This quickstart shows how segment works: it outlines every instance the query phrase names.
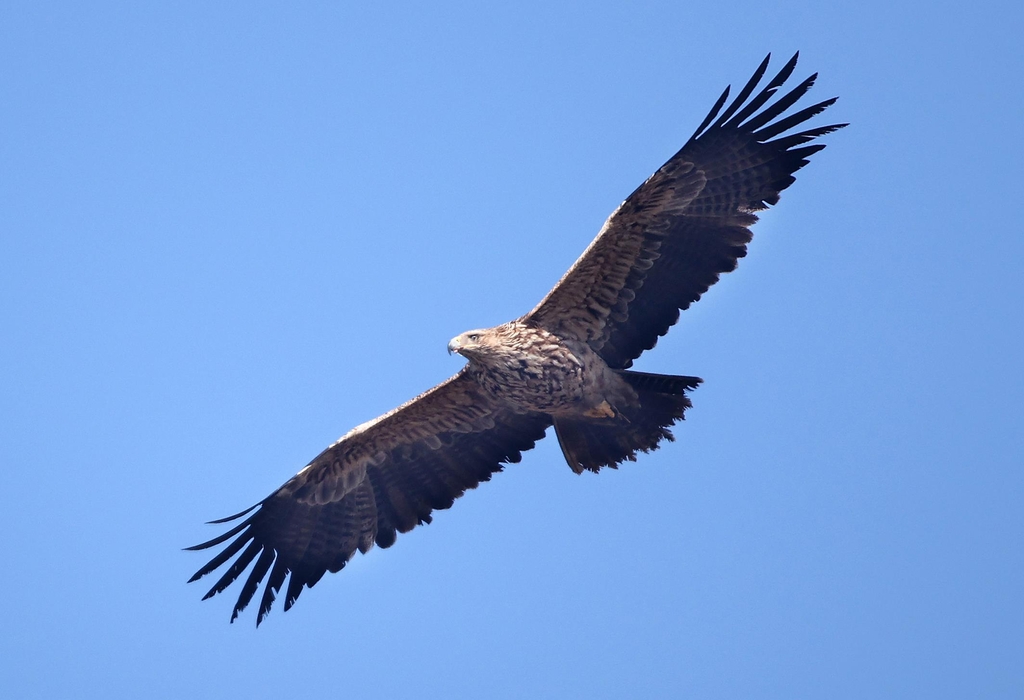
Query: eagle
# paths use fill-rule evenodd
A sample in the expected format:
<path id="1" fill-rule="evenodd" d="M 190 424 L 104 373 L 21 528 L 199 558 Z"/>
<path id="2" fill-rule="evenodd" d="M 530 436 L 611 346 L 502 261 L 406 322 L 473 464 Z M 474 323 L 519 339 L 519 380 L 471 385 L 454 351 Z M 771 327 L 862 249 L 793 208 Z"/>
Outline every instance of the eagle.
<path id="1" fill-rule="evenodd" d="M 238 514 L 211 522 L 216 525 L 241 521 L 222 534 L 189 550 L 202 550 L 229 543 L 190 578 L 191 583 L 231 562 L 203 600 L 222 592 L 248 570 L 232 612 L 231 622 L 248 606 L 265 580 L 255 624 L 263 622 L 286 581 L 284 610 L 291 608 L 304 588 L 311 588 L 327 573 L 340 571 L 356 552 L 394 545 L 398 534 L 431 522 L 433 511 L 450 508 L 458 497 L 521 458 L 552 427 L 568 465 L 576 474 L 617 466 L 674 439 L 670 429 L 692 405 L 688 394 L 703 381 L 697 377 L 654 374 L 630 370 L 633 361 L 657 342 L 689 307 L 746 254 L 757 212 L 775 204 L 811 155 L 825 147 L 815 140 L 847 124 L 831 124 L 789 133 L 836 102 L 834 98 L 785 114 L 814 85 L 817 73 L 777 97 L 797 65 L 797 53 L 760 89 L 770 61 L 770 53 L 728 106 L 728 86 L 686 144 L 640 186 L 613 212 L 591 244 L 543 300 L 527 314 L 503 325 L 461 333 L 447 347 L 468 361 L 453 377 L 382 416 L 351 429 L 264 500 Z"/>

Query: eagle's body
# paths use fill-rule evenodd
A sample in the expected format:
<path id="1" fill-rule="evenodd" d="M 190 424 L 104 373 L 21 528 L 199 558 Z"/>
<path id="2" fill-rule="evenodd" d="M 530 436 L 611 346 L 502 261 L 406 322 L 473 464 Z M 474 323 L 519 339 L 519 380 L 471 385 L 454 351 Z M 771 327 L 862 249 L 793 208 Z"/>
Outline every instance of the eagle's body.
<path id="1" fill-rule="evenodd" d="M 728 88 L 689 141 L 616 209 L 587 250 L 537 307 L 519 319 L 496 327 L 462 333 L 448 344 L 469 361 L 457 375 L 388 413 L 351 430 L 261 503 L 218 524 L 251 515 L 227 532 L 191 550 L 231 543 L 193 576 L 194 581 L 235 558 L 206 597 L 219 593 L 253 566 L 242 587 L 231 620 L 248 604 L 267 576 L 256 624 L 265 617 L 287 578 L 285 609 L 327 572 L 339 571 L 356 552 L 392 545 L 398 534 L 430 521 L 434 510 L 449 508 L 457 497 L 522 456 L 552 425 L 569 466 L 577 472 L 615 466 L 672 439 L 669 429 L 691 405 L 686 394 L 702 381 L 695 377 L 648 374 L 630 370 L 633 361 L 675 323 L 681 313 L 745 255 L 757 211 L 777 202 L 779 193 L 794 181 L 793 175 L 822 144 L 806 144 L 844 125 L 830 125 L 782 135 L 832 105 L 834 98 L 782 116 L 813 84 L 814 75 L 768 105 L 795 66 L 796 56 L 755 95 L 768 64 L 767 57 L 727 109 Z"/>
<path id="2" fill-rule="evenodd" d="M 581 416 L 594 413 L 602 406 L 636 403 L 636 393 L 585 343 L 572 339 L 561 338 L 553 333 L 518 320 L 494 328 L 467 332 L 454 339 L 449 345 L 450 351 L 460 353 L 468 359 L 467 374 L 480 384 L 495 403 L 504 404 L 518 412 L 540 412 L 554 416 Z"/>
<path id="3" fill-rule="evenodd" d="M 503 404 L 518 412 L 541 412 L 555 415 L 574 411 L 589 397 L 594 398 L 600 391 L 597 385 L 607 366 L 585 345 L 564 340 L 540 328 L 531 327 L 520 321 L 514 321 L 494 328 L 468 331 L 449 342 L 449 350 L 468 358 L 467 372 L 497 404 Z"/>
<path id="4" fill-rule="evenodd" d="M 662 438 L 673 439 L 667 428 L 691 405 L 684 393 L 701 382 L 699 378 L 644 374 L 611 368 L 591 346 L 578 339 L 561 337 L 522 318 L 493 328 L 468 331 L 449 342 L 449 351 L 458 352 L 470 360 L 464 372 L 469 380 L 474 381 L 494 405 L 501 405 L 517 414 L 540 414 L 552 421 L 567 463 L 577 472 L 618 465 L 621 461 L 635 459 L 636 452 L 654 449 Z M 641 393 L 661 395 L 657 407 L 653 396 L 642 398 Z"/>

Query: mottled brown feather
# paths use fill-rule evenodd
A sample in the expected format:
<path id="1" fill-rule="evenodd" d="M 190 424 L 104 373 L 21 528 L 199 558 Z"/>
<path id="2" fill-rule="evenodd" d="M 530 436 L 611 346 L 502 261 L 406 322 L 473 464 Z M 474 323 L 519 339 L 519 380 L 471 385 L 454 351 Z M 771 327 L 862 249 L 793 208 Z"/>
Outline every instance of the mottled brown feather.
<path id="1" fill-rule="evenodd" d="M 643 351 L 650 349 L 688 307 L 725 273 L 734 270 L 752 236 L 749 227 L 758 219 L 753 213 L 777 202 L 779 193 L 795 181 L 793 175 L 821 145 L 794 147 L 846 125 L 829 125 L 774 140 L 770 139 L 820 113 L 835 100 L 826 100 L 772 124 L 813 85 L 815 75 L 764 108 L 795 68 L 796 56 L 759 92 L 753 94 L 769 63 L 767 57 L 733 103 L 719 116 L 729 94 L 727 89 L 692 138 L 613 212 L 594 241 L 550 293 L 523 320 L 560 336 L 587 342 L 613 368 L 628 368 Z"/>
<path id="2" fill-rule="evenodd" d="M 383 548 L 393 544 L 398 533 L 430 521 L 432 511 L 449 508 L 457 498 L 503 468 L 504 463 L 515 462 L 543 436 L 552 419 L 545 415 L 516 413 L 494 404 L 464 371 L 449 380 L 378 419 L 351 432 L 314 459 L 310 465 L 259 504 L 224 550 L 194 575 L 193 582 L 222 565 L 240 551 L 240 555 L 206 596 L 211 597 L 241 577 L 254 558 L 257 562 L 245 580 L 232 614 L 232 620 L 248 605 L 269 570 L 271 574 L 260 602 L 257 625 L 265 618 L 286 578 L 291 575 L 284 602 L 287 610 L 305 587 L 311 587 L 326 573 L 342 569 L 356 551 L 367 552 L 375 543 Z M 223 535 L 189 549 L 198 550 L 224 543 Z"/>

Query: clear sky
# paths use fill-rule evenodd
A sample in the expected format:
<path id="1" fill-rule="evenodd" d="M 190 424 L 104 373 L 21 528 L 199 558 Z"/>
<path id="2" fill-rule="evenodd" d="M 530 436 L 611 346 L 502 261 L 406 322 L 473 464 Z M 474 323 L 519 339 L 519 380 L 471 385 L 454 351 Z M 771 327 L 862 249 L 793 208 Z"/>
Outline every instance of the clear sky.
<path id="1" fill-rule="evenodd" d="M 3 3 L 0 18 L 0 449 L 6 602 L 0 639 L 0 696 L 12 698 L 442 697 L 446 698 L 1017 697 L 1024 695 L 1024 457 L 1020 200 L 1022 193 L 1021 9 L 1014 4 L 865 2 L 623 3 Z M 589 242 L 612 209 L 688 138 L 726 84 L 742 84 L 769 50 L 780 61 L 800 49 L 799 77 L 821 71 L 812 97 L 842 96 L 825 121 L 849 121 L 757 226 L 749 256 L 690 311 L 638 368 L 705 377 L 675 443 L 618 471 L 572 475 L 552 438 L 388 550 L 361 556 L 255 630 L 253 609 L 229 626 L 234 593 L 200 603 L 207 586 L 184 584 L 207 557 L 180 550 L 221 531 L 202 522 L 236 512 L 266 496 L 336 437 L 453 374 L 463 362 L 444 347 L 461 330 L 504 322 L 531 309 Z"/>

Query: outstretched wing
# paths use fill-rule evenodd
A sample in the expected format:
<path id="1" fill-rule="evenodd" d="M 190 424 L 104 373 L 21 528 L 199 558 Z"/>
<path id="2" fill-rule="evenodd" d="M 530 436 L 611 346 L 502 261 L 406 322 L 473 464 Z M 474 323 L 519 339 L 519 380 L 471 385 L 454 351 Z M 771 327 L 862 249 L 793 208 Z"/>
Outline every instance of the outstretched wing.
<path id="1" fill-rule="evenodd" d="M 609 218 L 594 241 L 548 295 L 524 320 L 559 335 L 587 342 L 612 368 L 627 368 L 678 320 L 680 311 L 690 307 L 723 273 L 734 270 L 752 236 L 749 228 L 757 219 L 754 213 L 778 202 L 779 193 L 795 181 L 793 173 L 808 163 L 808 158 L 825 144 L 809 142 L 846 124 L 823 126 L 779 137 L 834 104 L 834 97 L 779 119 L 815 83 L 816 73 L 771 104 L 764 107 L 790 76 L 798 60 L 796 54 L 769 83 L 752 97 L 767 68 L 770 54 L 730 105 L 719 115 L 729 95 L 728 87 L 685 146 L 627 198 Z"/>
<path id="2" fill-rule="evenodd" d="M 544 414 L 521 414 L 496 406 L 464 370 L 452 378 L 376 420 L 355 428 L 326 450 L 265 500 L 241 513 L 213 523 L 224 523 L 249 516 L 227 532 L 190 550 L 200 550 L 231 542 L 189 580 L 195 581 L 237 557 L 203 599 L 219 594 L 255 563 L 243 585 L 232 615 L 232 622 L 249 603 L 269 571 L 257 618 L 257 625 L 264 619 L 290 573 L 284 605 L 287 611 L 305 587 L 312 587 L 328 571 L 339 572 L 358 549 L 365 554 L 375 543 L 383 548 L 393 544 L 399 532 L 407 532 L 420 523 L 430 523 L 432 510 L 449 508 L 457 497 L 503 468 L 503 463 L 519 462 L 522 452 L 533 447 L 551 423 Z"/>

